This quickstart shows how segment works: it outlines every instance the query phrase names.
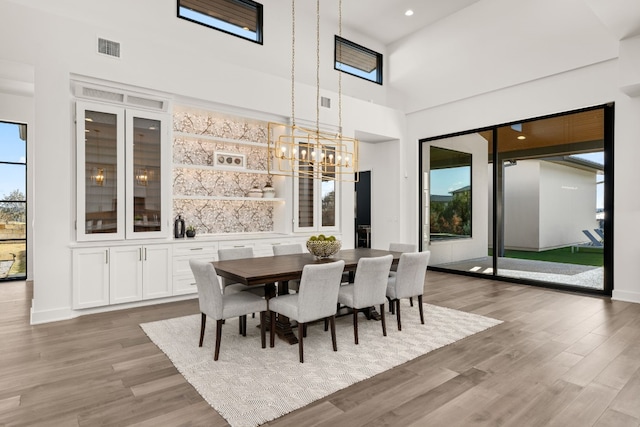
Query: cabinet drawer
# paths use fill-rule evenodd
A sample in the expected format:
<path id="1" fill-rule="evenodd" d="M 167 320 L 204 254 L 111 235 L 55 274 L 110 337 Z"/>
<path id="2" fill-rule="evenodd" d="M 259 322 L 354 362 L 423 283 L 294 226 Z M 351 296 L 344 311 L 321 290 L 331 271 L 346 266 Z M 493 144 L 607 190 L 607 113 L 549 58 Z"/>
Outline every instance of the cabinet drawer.
<path id="1" fill-rule="evenodd" d="M 217 253 L 217 244 L 213 243 L 205 243 L 203 244 L 178 244 L 174 245 L 173 252 L 174 256 L 192 256 L 196 257 L 199 255 L 211 254 L 213 255 Z"/>
<path id="2" fill-rule="evenodd" d="M 189 260 L 192 259 L 196 259 L 202 261 L 208 262 L 217 260 L 217 254 L 212 253 L 210 254 L 204 254 L 198 253 L 196 256 L 195 252 L 192 256 L 185 256 L 173 257 L 173 276 L 188 275 L 192 277 L 191 267 L 190 269 Z"/>
<path id="3" fill-rule="evenodd" d="M 183 276 L 174 276 L 173 281 L 173 295 L 180 295 L 197 293 L 197 289 L 196 282 L 192 275 L 185 275 Z"/>
<path id="4" fill-rule="evenodd" d="M 222 243 L 219 243 L 219 248 L 222 249 L 238 248 L 245 247 L 254 247 L 254 244 L 250 243 L 242 242 L 226 242 Z"/>

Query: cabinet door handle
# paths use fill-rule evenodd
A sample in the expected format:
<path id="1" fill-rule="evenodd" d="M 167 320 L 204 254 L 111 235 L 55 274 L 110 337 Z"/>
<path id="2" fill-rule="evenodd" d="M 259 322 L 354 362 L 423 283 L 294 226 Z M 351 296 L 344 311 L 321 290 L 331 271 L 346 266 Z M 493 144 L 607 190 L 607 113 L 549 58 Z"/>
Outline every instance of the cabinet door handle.
<path id="1" fill-rule="evenodd" d="M 139 261 L 142 261 L 142 248 L 139 248 Z"/>
<path id="2" fill-rule="evenodd" d="M 195 282 L 190 283 L 191 286 L 194 286 L 198 284 Z"/>
<path id="3" fill-rule="evenodd" d="M 199 248 L 192 248 L 189 250 L 193 251 L 202 250 L 204 249 L 201 247 Z"/>
<path id="4" fill-rule="evenodd" d="M 144 259 L 146 262 L 147 258 L 147 249 L 145 246 L 144 251 Z"/>
<path id="5" fill-rule="evenodd" d="M 108 264 L 109 262 L 109 250 L 107 249 L 105 249 L 105 264 Z"/>

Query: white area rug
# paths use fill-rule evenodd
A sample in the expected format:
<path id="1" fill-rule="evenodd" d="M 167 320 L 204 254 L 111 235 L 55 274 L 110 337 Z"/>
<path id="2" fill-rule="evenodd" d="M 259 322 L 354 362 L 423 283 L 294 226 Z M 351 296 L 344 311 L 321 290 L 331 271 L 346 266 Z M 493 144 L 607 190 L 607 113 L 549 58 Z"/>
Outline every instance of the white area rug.
<path id="1" fill-rule="evenodd" d="M 200 323 L 200 314 L 143 324 L 142 328 L 155 344 L 166 354 L 189 383 L 201 394 L 203 398 L 233 426 L 256 426 L 279 417 L 339 390 L 434 350 L 502 323 L 498 320 L 424 303 L 425 325 L 420 325 L 418 308 L 402 302 L 402 330 L 398 332 L 395 317 L 386 312 L 388 337 L 383 337 L 380 322 L 368 321 L 362 316 L 359 320 L 359 346 L 353 343 L 352 315 L 337 318 L 336 327 L 338 352 L 332 350 L 330 332 L 324 332 L 323 322 L 309 325 L 307 337 L 304 341 L 305 364 L 298 363 L 298 345 L 289 345 L 276 338 L 275 348 L 269 348 L 268 332 L 266 349 L 261 349 L 258 319 L 248 318 L 247 337 L 239 336 L 237 319 L 229 320 L 224 324 L 219 361 L 213 362 L 213 352 L 215 341 L 215 321 L 208 319 L 203 348 L 198 347 Z"/>

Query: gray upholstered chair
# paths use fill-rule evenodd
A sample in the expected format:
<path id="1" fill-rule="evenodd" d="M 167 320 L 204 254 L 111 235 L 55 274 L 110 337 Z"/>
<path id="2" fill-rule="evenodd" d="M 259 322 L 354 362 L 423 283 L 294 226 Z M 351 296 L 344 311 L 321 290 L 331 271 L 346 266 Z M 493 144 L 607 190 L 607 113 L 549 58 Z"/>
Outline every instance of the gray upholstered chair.
<path id="1" fill-rule="evenodd" d="M 343 260 L 332 262 L 306 265 L 303 269 L 298 293 L 279 296 L 270 300 L 269 307 L 271 314 L 271 324 L 275 326 L 275 313 L 279 313 L 298 322 L 298 334 L 299 356 L 300 362 L 304 363 L 303 338 L 305 334 L 305 327 L 307 322 L 323 319 L 330 321 L 333 349 L 337 352 L 337 346 L 335 332 L 335 316 L 337 309 L 338 292 L 340 287 L 342 274 L 345 264 Z M 270 328 L 270 347 L 274 346 L 274 328 Z"/>
<path id="2" fill-rule="evenodd" d="M 387 335 L 386 331 L 385 314 L 386 291 L 390 267 L 393 259 L 393 255 L 388 255 L 380 257 L 361 258 L 358 263 L 353 284 L 341 286 L 338 296 L 338 303 L 353 308 L 353 314 L 354 340 L 358 345 L 358 311 L 364 309 L 374 306 L 379 305 L 382 325 L 383 336 Z"/>
<path id="3" fill-rule="evenodd" d="M 222 261 L 229 260 L 241 259 L 246 258 L 253 258 L 253 247 L 237 247 L 235 248 L 226 248 L 218 250 L 218 260 Z M 243 291 L 248 289 L 249 287 L 235 282 L 230 279 L 222 277 L 222 287 L 223 293 L 227 293 L 227 291 Z M 227 289 L 226 288 L 230 286 L 234 287 Z"/>
<path id="4" fill-rule="evenodd" d="M 417 245 L 408 243 L 389 243 L 389 251 L 399 252 L 406 253 L 417 252 Z M 394 275 L 397 268 L 397 265 L 391 267 L 390 276 Z M 410 298 L 410 304 L 413 308 L 413 298 Z M 390 307 L 391 312 L 394 313 L 396 308 Z"/>
<path id="5" fill-rule="evenodd" d="M 400 252 L 406 253 L 409 252 L 416 252 L 418 247 L 414 244 L 404 243 L 390 243 L 389 246 L 389 251 Z"/>
<path id="6" fill-rule="evenodd" d="M 405 298 L 418 297 L 418 301 L 421 323 L 424 324 L 424 319 L 422 297 L 424 290 L 424 281 L 427 267 L 430 256 L 430 251 L 407 253 L 402 254 L 399 261 L 396 274 L 389 277 L 386 294 L 391 306 L 394 305 L 397 318 L 398 331 L 401 329 L 400 299 Z"/>
<path id="7" fill-rule="evenodd" d="M 303 249 L 301 244 L 295 243 L 297 244 L 289 244 L 273 245 L 272 247 L 274 256 L 282 255 L 299 254 L 303 253 Z M 299 280 L 288 280 L 288 289 L 290 290 L 297 291 L 299 287 Z"/>
<path id="8" fill-rule="evenodd" d="M 222 278 L 222 292 L 226 294 L 237 292 L 247 291 L 252 293 L 261 297 L 265 297 L 265 289 L 264 285 L 248 286 L 235 282 L 227 278 Z M 218 250 L 218 259 L 222 261 L 227 260 L 232 260 L 248 258 L 254 258 L 253 247 L 235 247 L 233 248 L 224 248 Z M 240 334 L 246 335 L 243 322 L 239 322 Z M 251 317 L 255 317 L 255 313 L 253 313 Z"/>
<path id="9" fill-rule="evenodd" d="M 245 324 L 244 330 L 246 336 L 246 314 L 260 312 L 261 330 L 261 340 L 262 348 L 266 347 L 265 326 L 265 315 L 268 308 L 266 300 L 249 292 L 240 292 L 223 295 L 216 272 L 212 264 L 208 262 L 191 259 L 189 263 L 196 281 L 201 315 L 201 326 L 199 346 L 202 347 L 203 343 L 207 316 L 216 320 L 216 336 L 214 360 L 218 360 L 222 330 L 223 320 L 228 318 L 239 317 L 239 321 Z"/>

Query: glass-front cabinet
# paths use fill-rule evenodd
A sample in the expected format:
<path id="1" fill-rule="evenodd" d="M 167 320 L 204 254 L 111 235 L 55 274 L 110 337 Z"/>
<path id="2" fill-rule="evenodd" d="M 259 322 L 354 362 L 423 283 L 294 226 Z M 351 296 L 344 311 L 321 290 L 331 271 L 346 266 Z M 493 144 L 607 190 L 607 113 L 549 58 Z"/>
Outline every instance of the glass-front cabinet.
<path id="1" fill-rule="evenodd" d="M 167 218 L 164 214 L 162 189 L 163 175 L 168 173 L 163 168 L 164 162 L 163 136 L 167 134 L 168 122 L 162 114 L 134 112 L 127 110 L 126 120 L 127 140 L 132 142 L 127 145 L 127 181 L 126 190 L 128 203 L 126 207 L 126 229 L 127 237 L 150 237 L 165 236 Z"/>
<path id="2" fill-rule="evenodd" d="M 166 236 L 168 227 L 167 204 L 162 195 L 162 186 L 166 162 L 163 145 L 168 133 L 168 121 L 164 115 L 106 105 L 76 102 L 77 147 L 77 240 L 116 240 Z"/>

